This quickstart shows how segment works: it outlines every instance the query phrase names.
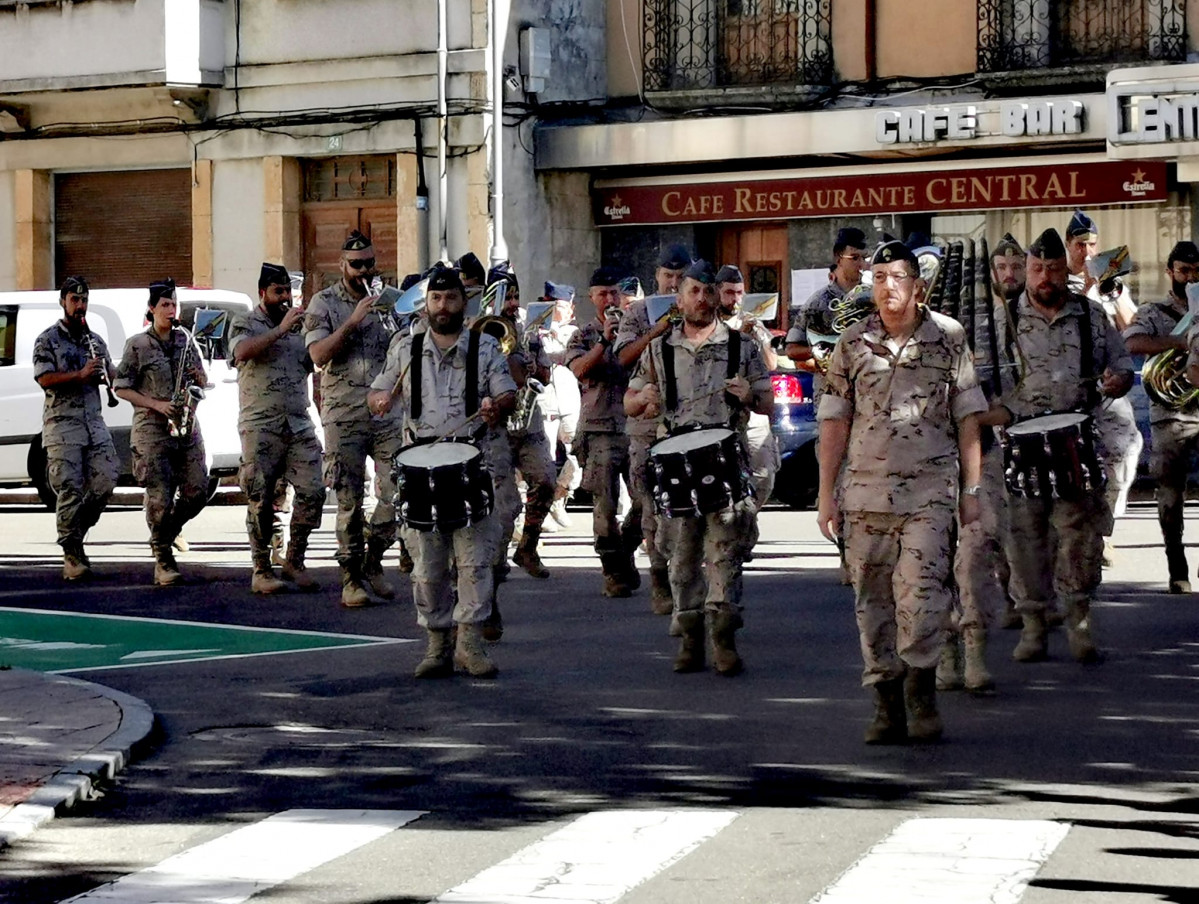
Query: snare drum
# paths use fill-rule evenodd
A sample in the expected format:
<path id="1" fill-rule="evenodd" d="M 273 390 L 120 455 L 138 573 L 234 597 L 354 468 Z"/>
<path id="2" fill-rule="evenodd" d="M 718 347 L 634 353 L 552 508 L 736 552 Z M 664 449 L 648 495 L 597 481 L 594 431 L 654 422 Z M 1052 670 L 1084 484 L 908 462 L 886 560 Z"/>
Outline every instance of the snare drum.
<path id="1" fill-rule="evenodd" d="M 1004 466 L 1005 484 L 1011 496 L 1076 500 L 1089 493 L 1102 490 L 1106 484 L 1106 474 L 1094 440 L 1093 420 L 1089 415 L 1073 412 L 1047 415 L 1018 422 L 1007 428 L 1004 446 Z"/>
<path id="2" fill-rule="evenodd" d="M 656 512 L 666 518 L 701 516 L 722 511 L 749 496 L 749 472 L 739 435 L 731 429 L 721 427 L 700 429 L 674 434 L 655 443 L 649 450 L 648 478 Z"/>
<path id="3" fill-rule="evenodd" d="M 475 445 L 465 442 L 437 442 L 411 445 L 400 450 L 393 459 L 397 488 L 398 516 L 404 525 L 419 531 L 449 533 L 478 522 L 492 512 L 494 503 L 494 490 L 491 477 L 485 466 L 481 450 Z"/>

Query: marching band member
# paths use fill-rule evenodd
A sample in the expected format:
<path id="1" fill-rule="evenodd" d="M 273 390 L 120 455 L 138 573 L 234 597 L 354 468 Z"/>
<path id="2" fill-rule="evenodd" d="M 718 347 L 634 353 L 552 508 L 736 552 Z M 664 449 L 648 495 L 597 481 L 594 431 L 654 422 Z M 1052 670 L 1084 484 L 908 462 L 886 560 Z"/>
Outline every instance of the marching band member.
<path id="1" fill-rule="evenodd" d="M 828 540 L 842 535 L 856 599 L 855 608 L 864 662 L 863 685 L 875 691 L 875 714 L 865 733 L 866 744 L 937 740 L 943 731 L 936 704 L 936 669 L 951 603 L 949 542 L 956 510 L 963 526 L 977 520 L 980 467 L 978 416 L 987 406 L 977 382 L 964 330 L 956 321 L 930 311 L 924 303 L 925 288 L 914 253 L 899 241 L 880 245 L 871 262 L 875 311 L 842 333 L 829 362 L 826 387 L 820 406 L 820 482 L 818 526 Z M 841 499 L 834 491 L 844 461 Z"/>
<path id="2" fill-rule="evenodd" d="M 89 287 L 82 277 L 68 277 L 59 289 L 63 317 L 36 337 L 32 355 L 34 378 L 45 392 L 42 439 L 47 461 L 47 479 L 56 496 L 57 540 L 63 551 L 63 578 L 70 581 L 91 577 L 91 566 L 84 548 L 85 535 L 98 521 L 112 495 L 118 476 L 117 454 L 102 414 L 99 385 L 107 384 L 112 406 L 117 404 L 111 395 L 115 370 L 105 341 L 89 329 L 86 321 Z"/>
<path id="3" fill-rule="evenodd" d="M 200 425 L 187 400 L 190 385 L 205 387 L 207 379 L 197 347 L 184 331 L 175 327 L 178 310 L 174 280 L 166 279 L 149 285 L 148 330 L 128 338 L 114 384 L 115 393 L 135 407 L 130 438 L 134 478 L 145 490 L 145 515 L 150 531 L 150 545 L 155 559 L 154 582 L 161 587 L 182 582 L 171 546 L 184 525 L 201 511 L 207 502 L 208 473 Z"/>
<path id="4" fill-rule="evenodd" d="M 1047 229 L 1028 249 L 1026 290 L 1010 308 L 1014 330 L 1005 317 L 999 326 L 999 355 L 1011 367 L 1000 367 L 1004 392 L 982 422 L 1000 426 L 1048 412 L 1098 411 L 1103 397 L 1120 398 L 1127 394 L 1133 383 L 1133 365 L 1118 331 L 1110 324 L 1100 305 L 1068 289 L 1066 249 L 1057 230 Z M 1057 594 L 1065 605 L 1070 654 L 1081 663 L 1099 659 L 1092 637 L 1090 603 L 1101 581 L 1103 541 L 1102 529 L 1108 515 L 1108 503 L 1101 489 L 1081 490 L 1072 499 L 1008 494 L 1009 527 L 1005 545 L 1011 570 L 1011 592 L 1024 621 L 1020 639 L 1012 657 L 1021 662 L 1040 661 L 1047 657 L 1046 612 Z"/>
<path id="5" fill-rule="evenodd" d="M 610 312 L 619 310 L 619 273 L 610 267 L 600 267 L 591 275 L 589 295 L 597 316 L 572 336 L 564 360 L 579 381 L 582 395 L 581 412 L 575 450 L 583 470 L 582 486 L 593 495 L 593 529 L 595 549 L 600 558 L 604 577 L 603 594 L 607 597 L 629 597 L 640 581 L 630 550 L 624 540 L 624 532 L 638 530 L 629 516 L 623 527 L 616 521 L 621 479 L 629 473 L 629 446 L 623 400 L 628 378 L 613 350 L 619 319 Z"/>
<path id="6" fill-rule="evenodd" d="M 263 262 L 258 283 L 259 306 L 235 317 L 230 327 L 229 354 L 238 374 L 240 408 L 238 425 L 242 446 L 240 485 L 247 498 L 246 522 L 253 563 L 252 592 L 271 595 L 287 587 L 273 575 L 271 556 L 272 521 L 279 487 L 285 482 L 294 488 L 289 542 L 281 568 L 281 575 L 302 591 L 318 591 L 319 585 L 306 569 L 305 558 L 310 533 L 319 527 L 326 493 L 321 474 L 322 452 L 309 412 L 308 382 L 313 366 L 300 331 L 306 309 L 292 304 L 290 275 L 283 266 Z"/>
<path id="7" fill-rule="evenodd" d="M 375 269 L 376 259 L 371 240 L 355 229 L 344 243 L 340 262 L 341 280 L 313 296 L 304 319 L 304 340 L 314 366 L 322 368 L 320 412 L 325 442 L 324 472 L 326 485 L 334 490 L 337 500 L 336 530 L 342 587 L 341 606 L 352 608 L 370 605 L 364 582 L 381 598 L 393 599 L 395 591 L 383 574 L 382 558 L 396 536 L 392 460 L 402 444 L 401 419 L 394 413 L 375 414 L 367 408 L 367 392 L 384 364 L 391 335 L 373 305 L 367 282 Z M 363 506 L 367 456 L 374 460 L 377 501 L 368 526 L 364 524 Z"/>
<path id="8" fill-rule="evenodd" d="M 789 327 L 785 340 L 785 352 L 796 364 L 798 368 L 815 374 L 813 393 L 818 406 L 824 382 L 813 353 L 810 333 L 834 337 L 837 332 L 832 323 L 832 304 L 860 283 L 867 259 L 865 234 L 854 226 L 839 229 L 833 247 L 834 260 L 828 284 L 815 292 L 802 304 L 792 309 Z"/>
<path id="9" fill-rule="evenodd" d="M 771 415 L 774 401 L 769 375 L 756 342 L 744 342 L 720 320 L 713 267 L 702 260 L 692 263 L 685 272 L 677 295 L 682 322 L 667 334 L 655 336 L 644 352 L 624 398 L 627 415 L 655 422 L 664 417 L 672 429 L 728 424 L 736 430 L 742 443 L 749 414 Z M 705 621 L 715 669 L 720 675 L 734 676 L 744 668 L 735 646 L 735 632 L 741 627 L 742 565 L 754 509 L 751 501 L 742 500 L 726 511 L 692 517 L 664 517 L 658 521 L 659 543 L 670 549 L 669 576 L 673 607 L 680 634 L 680 647 L 673 664 L 676 672 L 693 672 L 705 667 Z"/>
<path id="10" fill-rule="evenodd" d="M 426 305 L 428 329 L 405 336 L 389 349 L 386 366 L 373 382 L 368 404 L 374 416 L 383 417 L 393 408 L 397 384 L 407 434 L 419 442 L 476 439 L 485 456 L 496 443 L 479 433 L 498 435 L 515 404 L 516 387 L 495 338 L 465 329 L 465 289 L 457 269 L 437 268 L 430 277 Z M 404 528 L 415 565 L 412 575 L 413 592 L 419 623 L 427 632 L 428 650 L 413 674 L 419 679 L 451 676 L 454 666 L 477 678 L 491 678 L 499 672 L 484 648 L 481 625 L 491 613 L 495 595 L 493 568 L 502 528 L 494 512 L 471 524 L 447 533 Z M 457 568 L 456 595 L 451 580 L 451 557 Z M 455 648 L 451 651 L 451 631 L 456 622 L 458 628 Z M 477 374 L 473 393 L 467 381 L 472 373 Z"/>
<path id="11" fill-rule="evenodd" d="M 1168 406 L 1150 397 L 1151 471 L 1155 479 L 1159 523 L 1163 537 L 1168 568 L 1168 589 L 1171 594 L 1190 593 L 1189 573 L 1183 541 L 1185 495 L 1191 459 L 1199 445 L 1199 397 Z M 1180 356 L 1180 368 L 1187 352 L 1187 332 L 1178 328 L 1188 311 L 1187 286 L 1199 283 L 1199 247 L 1189 240 L 1176 243 L 1168 257 L 1165 269 L 1172 289 L 1163 301 L 1141 304 L 1123 336 L 1130 354 L 1149 356 L 1173 352 Z"/>

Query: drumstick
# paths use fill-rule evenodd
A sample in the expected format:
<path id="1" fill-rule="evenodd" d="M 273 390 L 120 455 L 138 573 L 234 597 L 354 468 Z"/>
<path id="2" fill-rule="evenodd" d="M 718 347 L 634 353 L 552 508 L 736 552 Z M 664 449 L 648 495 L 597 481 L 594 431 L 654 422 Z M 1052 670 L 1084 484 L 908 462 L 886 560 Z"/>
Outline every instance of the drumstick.
<path id="1" fill-rule="evenodd" d="M 441 442 L 451 438 L 460 430 L 479 418 L 483 413 L 481 408 L 445 433 L 438 436 L 433 442 Z"/>

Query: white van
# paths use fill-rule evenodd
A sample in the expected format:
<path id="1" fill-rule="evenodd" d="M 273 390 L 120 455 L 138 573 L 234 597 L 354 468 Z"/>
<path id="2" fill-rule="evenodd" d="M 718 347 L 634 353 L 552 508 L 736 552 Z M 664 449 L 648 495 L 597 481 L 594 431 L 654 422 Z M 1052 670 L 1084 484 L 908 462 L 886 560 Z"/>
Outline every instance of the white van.
<path id="1" fill-rule="evenodd" d="M 55 499 L 46 479 L 46 464 L 41 439 L 44 392 L 33 377 L 32 354 L 36 336 L 62 317 L 58 291 L 0 292 L 0 487 L 34 486 L 45 504 L 52 507 Z M 237 424 L 239 406 L 236 371 L 226 363 L 228 331 L 221 339 L 200 343 L 211 387 L 197 408 L 210 472 L 209 493 L 215 492 L 220 477 L 237 474 L 241 452 Z M 89 292 L 88 326 L 107 341 L 114 363 L 118 364 L 128 337 L 145 330 L 149 291 L 144 289 L 96 289 Z M 198 308 L 218 308 L 229 312 L 230 318 L 251 308 L 251 299 L 243 293 L 222 290 L 181 288 L 177 290 L 181 322 L 190 329 Z M 112 435 L 121 465 L 121 484 L 132 485 L 129 444 L 133 408 L 122 400 L 118 406 L 104 409 L 104 417 Z"/>

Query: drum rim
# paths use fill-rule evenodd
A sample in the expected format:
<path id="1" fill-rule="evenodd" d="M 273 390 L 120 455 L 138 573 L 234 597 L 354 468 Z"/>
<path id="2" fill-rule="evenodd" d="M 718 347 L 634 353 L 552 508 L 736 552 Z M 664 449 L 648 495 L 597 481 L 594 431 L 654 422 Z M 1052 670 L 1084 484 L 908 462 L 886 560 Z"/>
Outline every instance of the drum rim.
<path id="1" fill-rule="evenodd" d="M 441 466 L 453 466 L 465 464 L 474 460 L 482 455 L 482 450 L 473 443 L 465 441 L 459 442 L 434 442 L 414 443 L 402 448 L 395 453 L 394 462 L 400 466 L 427 470 Z M 431 449 L 436 446 L 464 448 L 472 452 L 464 457 L 429 465 L 406 462 L 402 459 L 407 453 L 423 449 Z"/>
<path id="2" fill-rule="evenodd" d="M 660 439 L 652 444 L 649 451 L 651 455 L 656 453 L 674 454 L 693 450 L 720 443 L 736 435 L 736 431 L 728 427 L 716 425 L 695 429 L 691 429 L 674 433 Z M 712 433 L 721 434 L 719 438 L 712 442 L 707 442 L 681 449 L 662 449 L 663 445 L 671 441 L 681 440 L 687 437 L 694 437 Z"/>
<path id="3" fill-rule="evenodd" d="M 1006 431 L 1012 435 L 1020 436 L 1041 434 L 1064 428 L 1076 426 L 1085 422 L 1090 419 L 1090 415 L 1080 412 L 1056 412 L 1022 420 L 1009 426 Z M 1043 426 L 1045 422 L 1052 419 L 1065 419 L 1051 428 Z"/>

